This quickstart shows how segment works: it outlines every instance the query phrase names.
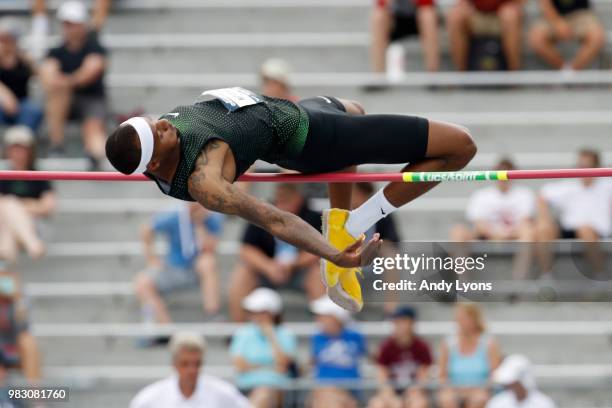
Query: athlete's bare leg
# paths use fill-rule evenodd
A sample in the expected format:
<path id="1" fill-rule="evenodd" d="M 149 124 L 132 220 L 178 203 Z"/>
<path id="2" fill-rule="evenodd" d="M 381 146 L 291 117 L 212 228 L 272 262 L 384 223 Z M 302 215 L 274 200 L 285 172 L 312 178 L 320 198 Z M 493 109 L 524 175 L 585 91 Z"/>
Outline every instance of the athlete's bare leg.
<path id="1" fill-rule="evenodd" d="M 427 172 L 434 171 L 454 171 L 459 170 L 466 166 L 476 153 L 476 147 L 467 129 L 453 124 L 429 120 L 428 146 L 425 159 L 419 162 L 407 165 L 403 170 L 416 172 L 423 171 Z M 393 206 L 400 207 L 420 196 L 435 187 L 439 182 L 414 183 L 391 182 L 384 189 L 384 195 Z"/>
<path id="2" fill-rule="evenodd" d="M 467 129 L 457 125 L 429 120 L 428 146 L 425 159 L 417 163 L 407 165 L 402 171 L 453 171 L 462 169 L 472 159 L 476 152 L 476 147 Z M 385 198 L 395 207 L 400 207 L 427 192 L 437 185 L 438 182 L 416 183 L 391 182 L 384 189 Z M 332 208 L 350 209 L 350 199 L 352 188 L 352 183 L 331 183 L 329 187 L 330 203 Z M 349 114 L 365 114 L 363 107 L 357 102 L 340 99 Z M 352 168 L 345 171 L 356 171 Z"/>

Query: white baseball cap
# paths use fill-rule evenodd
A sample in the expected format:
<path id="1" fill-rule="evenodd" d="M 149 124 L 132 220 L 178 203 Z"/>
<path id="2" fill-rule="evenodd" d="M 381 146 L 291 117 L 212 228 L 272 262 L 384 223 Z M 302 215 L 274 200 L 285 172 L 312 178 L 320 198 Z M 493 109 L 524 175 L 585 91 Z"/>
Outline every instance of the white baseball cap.
<path id="1" fill-rule="evenodd" d="M 278 58 L 270 58 L 264 62 L 261 66 L 260 71 L 262 77 L 278 81 L 285 84 L 289 84 L 289 76 L 291 69 L 289 64 L 285 60 Z"/>
<path id="2" fill-rule="evenodd" d="M 283 306 L 281 296 L 275 291 L 268 288 L 258 288 L 254 290 L 247 296 L 243 299 L 242 304 L 243 308 L 248 311 L 253 313 L 268 312 L 274 314 L 279 314 L 282 310 Z"/>
<path id="3" fill-rule="evenodd" d="M 10 127 L 5 131 L 4 138 L 4 144 L 7 146 L 15 145 L 19 145 L 29 147 L 34 144 L 34 136 L 32 131 L 29 127 L 20 125 Z"/>
<path id="4" fill-rule="evenodd" d="M 334 303 L 328 296 L 325 295 L 317 299 L 316 299 L 310 303 L 310 311 L 316 315 L 327 315 L 332 316 L 339 320 L 340 322 L 344 323 L 348 322 L 351 318 L 350 312 Z"/>
<path id="5" fill-rule="evenodd" d="M 78 1 L 68 1 L 60 5 L 57 12 L 57 17 L 60 21 L 64 22 L 68 22 L 78 24 L 83 24 L 87 22 L 89 18 L 89 14 L 86 6 L 82 2 Z"/>
<path id="6" fill-rule="evenodd" d="M 508 385 L 516 382 L 520 382 L 527 388 L 531 388 L 535 386 L 535 382 L 531 370 L 531 363 L 525 356 L 518 354 L 514 354 L 506 357 L 494 372 L 492 378 L 495 383 L 503 385 Z"/>

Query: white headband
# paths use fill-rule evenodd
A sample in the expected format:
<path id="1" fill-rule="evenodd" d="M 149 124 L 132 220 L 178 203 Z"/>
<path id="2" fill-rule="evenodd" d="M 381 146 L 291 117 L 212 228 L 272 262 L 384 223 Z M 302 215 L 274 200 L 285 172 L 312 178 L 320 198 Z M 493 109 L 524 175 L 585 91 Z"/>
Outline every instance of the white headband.
<path id="1" fill-rule="evenodd" d="M 140 174 L 145 172 L 146 168 L 152 157 L 154 146 L 154 140 L 152 131 L 148 122 L 143 117 L 133 117 L 124 122 L 119 126 L 131 125 L 136 131 L 140 140 L 141 150 L 141 156 L 139 165 L 131 174 Z"/>

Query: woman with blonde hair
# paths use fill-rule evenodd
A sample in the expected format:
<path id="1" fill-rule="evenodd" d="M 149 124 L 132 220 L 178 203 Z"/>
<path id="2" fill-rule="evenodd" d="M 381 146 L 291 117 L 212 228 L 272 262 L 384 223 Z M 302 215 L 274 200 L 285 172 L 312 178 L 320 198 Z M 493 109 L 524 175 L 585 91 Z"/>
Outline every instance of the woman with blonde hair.
<path id="1" fill-rule="evenodd" d="M 499 346 L 496 340 L 486 333 L 486 327 L 481 309 L 476 303 L 459 303 L 455 309 L 455 319 L 457 326 L 457 332 L 446 339 L 442 342 L 440 354 L 440 378 L 441 388 L 438 395 L 439 404 L 441 408 L 458 408 L 462 404 L 467 408 L 483 408 L 489 397 L 487 386 L 492 372 L 501 363 L 501 354 Z"/>

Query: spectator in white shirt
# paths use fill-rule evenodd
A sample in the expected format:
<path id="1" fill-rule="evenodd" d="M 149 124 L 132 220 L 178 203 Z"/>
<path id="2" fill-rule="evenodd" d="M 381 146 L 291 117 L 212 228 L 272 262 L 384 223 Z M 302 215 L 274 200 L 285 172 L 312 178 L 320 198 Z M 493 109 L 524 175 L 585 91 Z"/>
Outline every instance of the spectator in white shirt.
<path id="1" fill-rule="evenodd" d="M 486 408 L 556 408 L 555 403 L 547 396 L 538 390 L 531 369 L 531 365 L 528 359 L 521 355 L 510 355 L 504 359 L 502 363 L 493 373 L 493 382 L 503 387 L 505 390 L 497 394 L 487 403 Z"/>
<path id="2" fill-rule="evenodd" d="M 205 351 L 205 342 L 202 337 L 194 333 L 177 333 L 172 337 L 169 347 L 172 354 L 173 364 L 176 373 L 167 378 L 152 383 L 139 392 L 130 403 L 130 408 L 250 408 L 251 406 L 247 399 L 231 384 L 223 380 L 200 373 Z"/>
<path id="3" fill-rule="evenodd" d="M 577 239 L 591 244 L 585 246 L 585 254 L 595 273 L 603 272 L 604 268 L 604 257 L 599 248 L 598 241 L 611 235 L 612 229 L 612 183 L 606 179 L 585 178 L 581 179 L 570 179 L 543 185 L 538 202 L 538 213 L 537 236 L 539 242 L 548 242 L 558 239 Z M 584 149 L 579 152 L 577 168 L 594 168 L 600 166 L 600 158 L 597 150 Z M 541 253 L 541 267 L 544 274 L 552 272 L 552 253 L 548 250 Z"/>
<path id="4" fill-rule="evenodd" d="M 469 199 L 465 215 L 472 226 L 461 225 L 455 226 L 451 233 L 452 240 L 458 242 L 478 239 L 483 240 L 507 240 L 516 239 L 524 241 L 529 241 L 533 239 L 533 225 L 532 221 L 535 214 L 535 195 L 529 188 L 515 185 L 512 181 L 499 181 L 496 186 L 485 187 L 475 192 Z M 515 166 L 510 159 L 502 159 L 496 166 L 495 170 L 514 170 Z"/>
<path id="5" fill-rule="evenodd" d="M 528 187 L 518 186 L 510 181 L 498 181 L 496 185 L 485 187 L 476 191 L 470 198 L 466 210 L 466 217 L 470 225 L 460 224 L 453 227 L 450 236 L 452 242 L 463 242 L 475 240 L 485 240 L 502 241 L 517 240 L 523 242 L 531 242 L 535 240 L 535 232 L 534 219 L 536 211 L 536 196 Z M 513 274 L 516 279 L 524 278 L 528 271 L 531 260 L 531 254 L 528 246 L 521 246 L 514 259 Z M 494 170 L 512 170 L 516 168 L 513 162 L 507 158 L 502 158 L 496 166 Z"/>

